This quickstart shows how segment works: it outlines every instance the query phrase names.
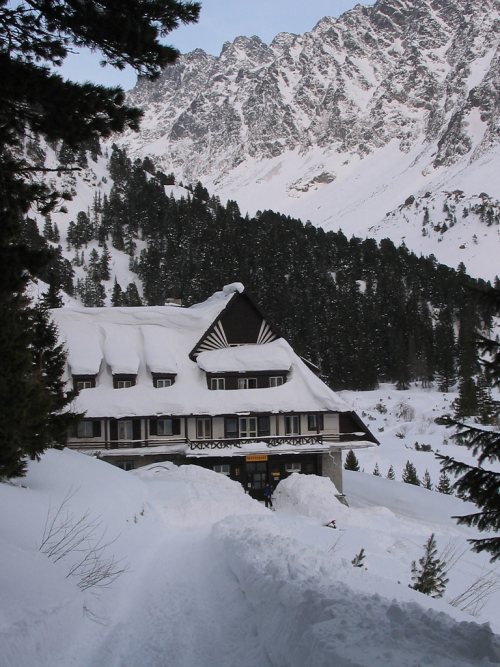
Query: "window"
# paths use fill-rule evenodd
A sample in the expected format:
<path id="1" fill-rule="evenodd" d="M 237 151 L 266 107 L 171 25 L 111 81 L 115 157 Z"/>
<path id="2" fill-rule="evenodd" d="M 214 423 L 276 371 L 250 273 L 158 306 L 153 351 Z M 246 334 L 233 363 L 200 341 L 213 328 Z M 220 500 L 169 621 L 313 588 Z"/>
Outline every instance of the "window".
<path id="1" fill-rule="evenodd" d="M 320 431 L 324 430 L 324 423 L 323 414 L 316 415 L 308 415 L 308 431 Z"/>
<path id="2" fill-rule="evenodd" d="M 256 389 L 257 387 L 257 379 L 255 378 L 239 378 L 238 381 L 238 389 Z"/>
<path id="3" fill-rule="evenodd" d="M 93 421 L 83 421 L 78 424 L 77 429 L 77 437 L 85 438 L 89 437 L 93 437 Z"/>
<path id="4" fill-rule="evenodd" d="M 126 460 L 124 461 L 118 461 L 116 464 L 117 467 L 125 471 L 129 471 L 134 469 L 134 462 L 131 460 Z"/>
<path id="5" fill-rule="evenodd" d="M 239 419 L 239 425 L 240 437 L 244 438 L 247 437 L 257 437 L 257 417 L 243 417 Z"/>
<path id="6" fill-rule="evenodd" d="M 198 418 L 197 421 L 197 439 L 211 439 L 211 418 Z"/>
<path id="7" fill-rule="evenodd" d="M 281 376 L 277 376 L 273 377 L 268 378 L 270 382 L 269 386 L 272 387 L 281 386 L 283 383 L 283 377 Z"/>
<path id="8" fill-rule="evenodd" d="M 259 436 L 269 436 L 270 434 L 270 420 L 269 416 L 262 416 L 258 418 L 258 428 Z"/>
<path id="9" fill-rule="evenodd" d="M 133 424 L 132 420 L 118 420 L 118 440 L 133 440 Z"/>
<path id="10" fill-rule="evenodd" d="M 80 390 L 92 388 L 93 383 L 90 381 L 78 381 L 77 384 L 77 388 L 80 392 Z"/>
<path id="11" fill-rule="evenodd" d="M 157 419 L 157 436 L 168 436 L 173 435 L 173 428 L 172 419 Z"/>
<path id="12" fill-rule="evenodd" d="M 225 390 L 225 379 L 223 378 L 211 378 L 211 390 Z"/>
<path id="13" fill-rule="evenodd" d="M 296 472 L 301 472 L 301 463 L 299 462 L 292 462 L 294 463 L 289 463 L 285 464 L 285 468 L 286 472 L 291 472 L 289 473 Z"/>
<path id="14" fill-rule="evenodd" d="M 300 433 L 300 424 L 298 415 L 291 416 L 285 416 L 285 435 L 295 435 Z"/>
<path id="15" fill-rule="evenodd" d="M 130 380 L 118 380 L 117 383 L 117 387 L 118 389 L 123 388 L 129 388 L 133 385 L 132 384 Z"/>
<path id="16" fill-rule="evenodd" d="M 229 464 L 221 464 L 217 465 L 214 465 L 214 471 L 221 474 L 229 476 L 230 474 L 230 468 Z"/>
<path id="17" fill-rule="evenodd" d="M 172 380 L 170 379 L 157 379 L 156 382 L 156 386 L 157 388 L 161 388 L 170 387 L 172 384 Z"/>
<path id="18" fill-rule="evenodd" d="M 239 436 L 238 425 L 238 420 L 235 418 L 226 418 L 226 438 L 236 438 Z"/>

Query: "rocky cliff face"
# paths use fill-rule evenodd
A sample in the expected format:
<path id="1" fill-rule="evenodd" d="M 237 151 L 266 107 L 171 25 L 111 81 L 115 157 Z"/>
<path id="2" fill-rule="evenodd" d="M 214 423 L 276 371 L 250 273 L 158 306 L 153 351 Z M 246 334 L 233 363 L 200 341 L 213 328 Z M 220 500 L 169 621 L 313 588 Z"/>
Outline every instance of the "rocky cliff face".
<path id="1" fill-rule="evenodd" d="M 198 50 L 181 57 L 176 65 L 166 69 L 157 83 L 141 80 L 129 95 L 129 101 L 146 109 L 141 135 L 124 137 L 132 150 L 156 154 L 164 168 L 172 169 L 182 178 L 191 181 L 209 176 L 222 178 L 248 158 L 274 158 L 297 148 L 303 153 L 315 146 L 343 153 L 366 155 L 396 139 L 401 152 L 409 152 L 415 145 L 437 142 L 432 167 L 449 166 L 467 154 L 473 161 L 500 140 L 499 94 L 500 90 L 500 3 L 496 0 L 379 0 L 373 7 L 359 5 L 339 18 L 323 18 L 311 32 L 303 35 L 279 34 L 268 47 L 257 37 L 238 37 L 232 44 L 226 42 L 218 59 Z"/>

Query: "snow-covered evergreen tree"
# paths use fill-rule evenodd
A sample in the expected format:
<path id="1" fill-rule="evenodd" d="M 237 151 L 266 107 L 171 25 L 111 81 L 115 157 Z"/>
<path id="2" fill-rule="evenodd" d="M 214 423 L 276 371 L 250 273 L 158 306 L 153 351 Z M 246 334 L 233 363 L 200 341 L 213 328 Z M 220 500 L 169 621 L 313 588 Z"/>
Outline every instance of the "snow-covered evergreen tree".
<path id="1" fill-rule="evenodd" d="M 414 560 L 411 569 L 413 584 L 408 587 L 435 598 L 442 597 L 449 579 L 446 578 L 446 563 L 443 558 L 438 556 L 436 541 L 433 532 L 424 546 L 424 555 L 419 559 L 418 566 Z"/>

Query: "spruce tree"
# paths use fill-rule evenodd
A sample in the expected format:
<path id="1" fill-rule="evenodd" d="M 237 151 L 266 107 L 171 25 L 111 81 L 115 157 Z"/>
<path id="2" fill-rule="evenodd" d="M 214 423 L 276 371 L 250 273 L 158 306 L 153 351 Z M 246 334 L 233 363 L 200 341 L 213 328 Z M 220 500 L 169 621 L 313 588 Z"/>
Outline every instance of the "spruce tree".
<path id="1" fill-rule="evenodd" d="M 114 307 L 119 307 L 123 305 L 123 294 L 120 286 L 117 280 L 116 275 L 115 278 L 112 295 L 111 300 L 111 305 Z"/>
<path id="2" fill-rule="evenodd" d="M 131 282 L 127 287 L 123 297 L 124 305 L 131 307 L 143 306 L 142 301 L 139 295 L 138 290 L 136 284 Z"/>
<path id="3" fill-rule="evenodd" d="M 378 462 L 376 462 L 373 472 L 373 475 L 376 476 L 381 477 L 381 475 L 379 469 Z"/>
<path id="4" fill-rule="evenodd" d="M 449 579 L 446 578 L 446 562 L 438 555 L 434 532 L 424 546 L 424 554 L 419 560 L 419 566 L 413 560 L 411 569 L 413 584 L 408 587 L 435 598 L 442 598 Z"/>
<path id="5" fill-rule="evenodd" d="M 395 480 L 395 473 L 392 464 L 391 464 L 389 468 L 387 473 L 386 478 L 390 480 Z"/>
<path id="6" fill-rule="evenodd" d="M 351 448 L 346 455 L 346 459 L 344 465 L 344 469 L 354 471 L 360 471 L 358 459 Z"/>
<path id="7" fill-rule="evenodd" d="M 486 462 L 494 464 L 500 461 L 500 433 L 498 428 L 468 424 L 444 417 L 440 421 L 448 426 L 457 426 L 457 432 L 453 437 L 459 444 L 468 448 L 477 458 L 477 465 L 471 465 L 448 456 L 436 455 L 442 462 L 442 469 L 458 478 L 454 485 L 460 497 L 475 504 L 479 508 L 477 512 L 456 518 L 459 524 L 476 527 L 482 532 L 494 531 L 498 535 L 487 538 L 469 540 L 472 544 L 473 551 L 479 552 L 486 551 L 491 554 L 491 562 L 500 559 L 500 538 L 498 534 L 500 530 L 500 473 L 483 468 L 482 464 Z M 487 375 L 493 382 L 496 387 L 500 386 L 500 341 L 482 336 L 479 342 L 479 347 L 482 352 L 488 354 L 488 360 L 483 362 Z M 490 288 L 479 296 L 500 316 L 500 290 Z"/>
<path id="8" fill-rule="evenodd" d="M 453 495 L 453 489 L 451 485 L 451 481 L 449 476 L 443 471 L 440 476 L 438 486 L 436 487 L 436 491 L 448 495 Z"/>
<path id="9" fill-rule="evenodd" d="M 106 243 L 104 241 L 103 251 L 100 259 L 99 266 L 99 275 L 101 280 L 106 281 L 110 280 L 110 270 L 109 266 L 111 258 L 111 255 L 109 251 Z"/>
<path id="10" fill-rule="evenodd" d="M 430 475 L 428 470 L 426 468 L 422 482 L 423 487 L 429 490 L 433 490 L 433 485 L 431 481 Z"/>
<path id="11" fill-rule="evenodd" d="M 418 477 L 416 469 L 414 465 L 408 460 L 406 465 L 403 471 L 402 478 L 402 482 L 410 484 L 420 486 L 421 482 Z"/>

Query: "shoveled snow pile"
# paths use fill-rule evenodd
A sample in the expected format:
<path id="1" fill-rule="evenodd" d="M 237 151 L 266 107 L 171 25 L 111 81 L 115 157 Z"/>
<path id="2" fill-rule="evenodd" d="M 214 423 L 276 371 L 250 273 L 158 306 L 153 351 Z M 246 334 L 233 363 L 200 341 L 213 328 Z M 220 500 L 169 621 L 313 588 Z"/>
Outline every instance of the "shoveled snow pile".
<path id="1" fill-rule="evenodd" d="M 343 507 L 341 506 L 337 497 L 339 493 L 332 481 L 328 478 L 314 475 L 305 475 L 294 473 L 287 478 L 279 482 L 274 493 L 277 508 L 282 512 L 311 517 L 317 517 L 328 522 L 342 514 Z"/>
<path id="2" fill-rule="evenodd" d="M 223 544 L 226 557 L 258 619 L 258 631 L 273 665 L 286 665 L 292 667 L 329 667 L 337 665 L 345 667 L 423 665 L 454 667 L 500 661 L 500 642 L 487 625 L 459 622 L 442 612 L 443 603 L 426 598 L 424 607 L 413 600 L 423 603 L 422 596 L 405 588 L 403 600 L 394 599 L 395 587 L 384 589 L 383 582 L 379 582 L 379 591 L 367 593 L 353 590 L 349 585 L 351 578 L 362 578 L 364 574 L 347 563 L 335 563 L 325 554 L 316 549 L 307 547 L 286 530 L 278 527 L 273 519 L 247 517 L 244 523 L 232 517 L 214 526 L 214 535 Z"/>
<path id="3" fill-rule="evenodd" d="M 249 495 L 245 494 L 241 485 L 225 476 L 195 465 L 178 466 L 168 463 L 151 465 L 135 471 L 134 475 L 149 483 L 150 493 L 150 500 L 166 526 L 188 528 L 209 527 L 229 515 L 255 514 L 269 514 L 269 511 L 254 501 Z"/>

